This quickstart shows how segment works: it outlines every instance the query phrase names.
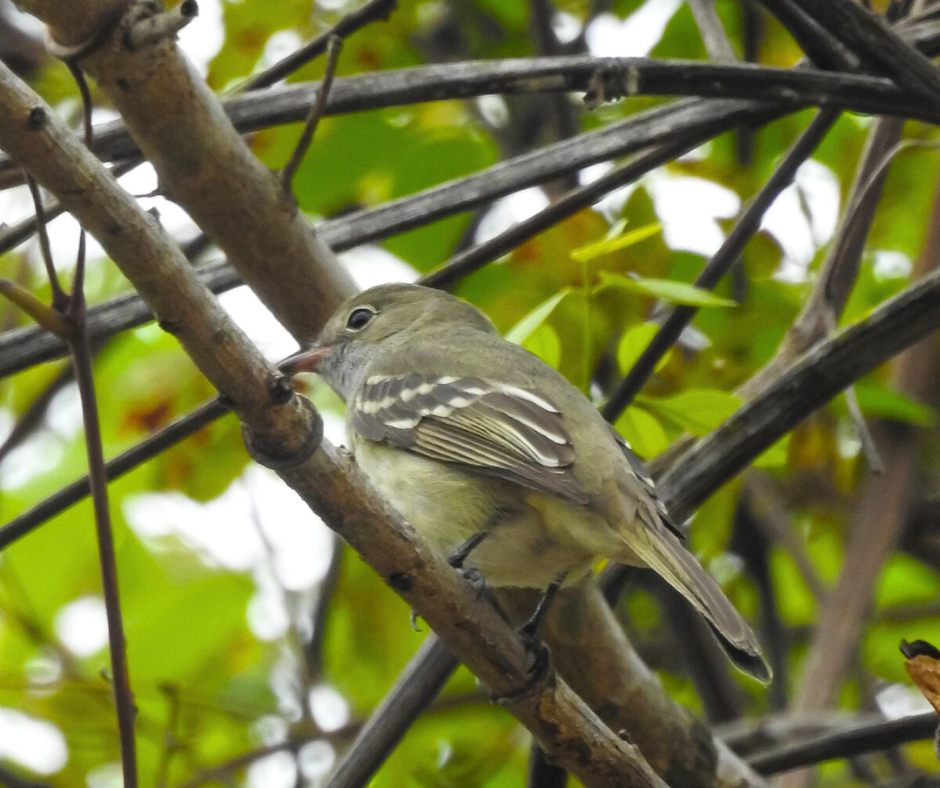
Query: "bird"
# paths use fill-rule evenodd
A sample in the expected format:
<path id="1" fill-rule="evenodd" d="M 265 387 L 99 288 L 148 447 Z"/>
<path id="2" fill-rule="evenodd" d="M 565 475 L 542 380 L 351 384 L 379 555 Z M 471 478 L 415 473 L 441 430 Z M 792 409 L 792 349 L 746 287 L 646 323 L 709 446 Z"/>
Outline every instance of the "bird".
<path id="1" fill-rule="evenodd" d="M 328 319 L 317 340 L 284 362 L 290 374 L 315 371 L 346 402 L 348 440 L 356 462 L 372 483 L 430 546 L 470 576 L 483 578 L 487 586 L 541 589 L 546 602 L 561 585 L 581 581 L 599 558 L 654 570 L 702 615 L 735 666 L 765 684 L 773 677 L 751 628 L 684 544 L 641 461 L 578 388 L 534 354 L 504 339 L 484 312 L 450 293 L 413 284 L 386 284 L 353 295 Z"/>

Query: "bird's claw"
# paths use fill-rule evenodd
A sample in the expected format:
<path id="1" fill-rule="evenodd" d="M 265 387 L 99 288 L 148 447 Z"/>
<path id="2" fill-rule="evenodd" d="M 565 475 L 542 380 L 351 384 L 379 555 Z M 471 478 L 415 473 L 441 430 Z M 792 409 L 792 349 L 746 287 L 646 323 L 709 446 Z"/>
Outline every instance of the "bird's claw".
<path id="1" fill-rule="evenodd" d="M 478 568 L 470 568 L 466 569 L 460 568 L 458 571 L 463 578 L 469 583 L 476 593 L 476 599 L 479 600 L 484 594 L 487 588 L 487 583 L 485 578 Z"/>

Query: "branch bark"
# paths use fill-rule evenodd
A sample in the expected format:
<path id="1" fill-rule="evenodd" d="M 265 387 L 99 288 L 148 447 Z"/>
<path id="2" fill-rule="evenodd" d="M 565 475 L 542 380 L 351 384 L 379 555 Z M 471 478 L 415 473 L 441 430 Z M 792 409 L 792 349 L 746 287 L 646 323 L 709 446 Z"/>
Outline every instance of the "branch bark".
<path id="1" fill-rule="evenodd" d="M 132 30 L 154 17 L 155 5 L 144 0 L 74 0 L 66 4 L 41 0 L 21 0 L 20 7 L 44 20 L 56 41 L 67 47 L 86 40 L 106 20 L 120 12 L 120 22 L 81 59 L 81 67 L 95 79 L 99 88 L 110 97 L 144 154 L 155 167 L 162 184 L 224 252 L 261 299 L 298 339 L 312 339 L 334 308 L 355 289 L 349 275 L 280 188 L 279 180 L 257 160 L 225 115 L 216 97 L 179 51 L 173 38 L 163 38 L 135 50 L 128 44 Z"/>
<path id="2" fill-rule="evenodd" d="M 638 58 L 611 59 L 586 56 L 543 57 L 494 61 L 439 64 L 336 79 L 324 109 L 325 115 L 339 115 L 432 101 L 478 97 L 482 95 L 587 91 L 598 72 L 605 71 L 631 75 L 630 95 L 670 95 L 722 99 L 734 98 L 779 104 L 789 111 L 812 104 L 868 114 L 899 115 L 937 123 L 940 113 L 883 77 L 829 72 L 806 68 L 786 69 L 748 64 L 723 64 Z M 236 130 L 243 134 L 277 125 L 303 121 L 320 87 L 319 80 L 240 94 L 223 100 L 223 109 Z M 105 161 L 116 161 L 140 152 L 124 121 L 112 121 L 95 129 L 94 151 Z M 0 184 L 10 185 L 9 175 L 15 168 L 8 158 L 0 156 Z"/>

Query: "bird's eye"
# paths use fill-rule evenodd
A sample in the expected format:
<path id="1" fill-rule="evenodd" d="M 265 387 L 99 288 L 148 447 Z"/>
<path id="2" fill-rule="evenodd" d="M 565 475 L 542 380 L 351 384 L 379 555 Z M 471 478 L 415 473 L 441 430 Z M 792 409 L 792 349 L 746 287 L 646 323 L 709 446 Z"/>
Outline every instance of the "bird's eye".
<path id="1" fill-rule="evenodd" d="M 347 329 L 354 331 L 361 330 L 372 318 L 376 313 L 371 307 L 361 307 L 353 310 L 350 314 L 346 325 Z"/>

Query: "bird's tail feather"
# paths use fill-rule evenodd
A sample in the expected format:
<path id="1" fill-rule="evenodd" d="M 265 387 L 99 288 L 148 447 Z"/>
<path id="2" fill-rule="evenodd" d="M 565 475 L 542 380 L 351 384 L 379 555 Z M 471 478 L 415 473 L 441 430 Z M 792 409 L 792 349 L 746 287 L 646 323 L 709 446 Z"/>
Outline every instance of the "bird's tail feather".
<path id="1" fill-rule="evenodd" d="M 772 679 L 772 671 L 762 656 L 758 640 L 749 626 L 727 598 L 716 582 L 700 565 L 696 559 L 673 534 L 661 527 L 644 529 L 641 537 L 630 539 L 629 549 L 647 565 L 659 574 L 688 600 L 706 619 L 732 662 L 740 669 L 765 685 Z"/>

